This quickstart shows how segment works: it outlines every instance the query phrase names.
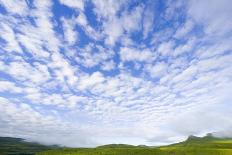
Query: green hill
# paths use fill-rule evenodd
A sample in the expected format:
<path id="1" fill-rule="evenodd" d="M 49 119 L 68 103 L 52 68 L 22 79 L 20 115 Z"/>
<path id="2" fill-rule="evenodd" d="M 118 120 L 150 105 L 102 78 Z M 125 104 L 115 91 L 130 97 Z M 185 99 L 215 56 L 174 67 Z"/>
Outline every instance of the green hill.
<path id="1" fill-rule="evenodd" d="M 232 139 L 228 138 L 220 138 L 214 137 L 210 134 L 206 135 L 208 136 L 202 137 L 190 136 L 187 140 L 182 142 L 166 146 L 158 147 L 147 147 L 136 146 L 124 144 L 112 144 L 100 146 L 96 148 L 88 148 L 66 149 L 62 149 L 47 151 L 39 153 L 37 154 L 40 155 L 232 155 Z"/>
<path id="2" fill-rule="evenodd" d="M 137 146 L 125 144 L 110 144 L 106 145 L 99 146 L 96 148 L 134 148 Z"/>
<path id="3" fill-rule="evenodd" d="M 48 146 L 36 143 L 31 142 L 27 142 L 20 138 L 2 137 L 0 137 L 0 155 L 31 155 L 36 153 L 39 152 L 51 149 L 55 149 L 58 147 L 56 146 Z"/>
<path id="4" fill-rule="evenodd" d="M 203 137 L 189 136 L 187 140 L 183 142 L 178 143 L 167 146 L 165 147 L 176 147 L 193 148 L 195 147 L 200 148 L 209 148 L 226 149 L 232 149 L 232 138 L 223 138 L 215 137 L 210 134 L 207 134 L 207 136 Z"/>
<path id="5" fill-rule="evenodd" d="M 214 137 L 210 134 L 206 135 L 208 136 L 203 137 L 189 136 L 189 138 L 183 142 L 177 143 L 171 145 L 159 147 L 150 147 L 142 145 L 136 146 L 124 144 L 112 144 L 100 146 L 96 148 L 59 148 L 56 146 L 47 146 L 36 143 L 27 142 L 22 139 L 5 137 L 0 137 L 0 155 L 10 154 L 13 155 L 27 155 L 31 154 L 44 155 L 232 155 L 232 138 L 220 138 Z"/>

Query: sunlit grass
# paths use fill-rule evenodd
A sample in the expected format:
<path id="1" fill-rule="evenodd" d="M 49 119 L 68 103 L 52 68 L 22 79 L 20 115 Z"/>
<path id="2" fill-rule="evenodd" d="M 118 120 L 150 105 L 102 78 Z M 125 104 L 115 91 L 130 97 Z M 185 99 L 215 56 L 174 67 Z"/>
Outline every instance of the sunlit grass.
<path id="1" fill-rule="evenodd" d="M 36 154 L 39 155 L 232 155 L 232 140 L 230 139 L 222 139 L 211 137 L 202 137 L 204 138 L 196 137 L 190 137 L 190 138 L 183 142 L 167 146 L 160 147 L 154 148 L 147 148 L 135 147 L 124 148 L 130 145 L 115 145 L 118 147 L 112 147 L 112 145 L 107 145 L 103 147 L 97 148 L 68 149 L 52 150 Z"/>
<path id="2" fill-rule="evenodd" d="M 161 149 L 155 148 L 152 149 L 148 148 L 144 149 L 138 148 L 140 149 L 134 148 L 111 148 L 109 149 L 71 149 L 59 150 L 47 151 L 40 153 L 37 154 L 40 155 L 232 155 L 232 150 L 230 149 L 207 149 L 189 148 L 165 148 Z"/>

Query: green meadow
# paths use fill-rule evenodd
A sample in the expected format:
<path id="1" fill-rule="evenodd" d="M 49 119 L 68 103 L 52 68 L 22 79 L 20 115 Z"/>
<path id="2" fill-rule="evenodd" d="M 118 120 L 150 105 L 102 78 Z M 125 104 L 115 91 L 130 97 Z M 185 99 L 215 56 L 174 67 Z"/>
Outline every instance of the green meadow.
<path id="1" fill-rule="evenodd" d="M 153 148 L 152 147 L 124 145 L 123 144 L 115 145 L 108 145 L 100 147 L 94 148 L 81 148 L 73 149 L 75 148 L 69 149 L 71 148 L 60 149 L 50 150 L 38 153 L 36 154 L 39 155 L 232 155 L 232 139 L 222 138 L 217 138 L 210 136 L 206 136 L 201 138 L 199 137 L 191 136 L 185 141 L 180 143 L 172 144 L 172 145 Z"/>
<path id="2" fill-rule="evenodd" d="M 108 149 L 67 149 L 59 150 L 47 151 L 40 153 L 37 154 L 40 155 L 232 155 L 232 150 L 230 149 L 220 149 L 196 148 L 163 148 L 165 149 L 159 148 L 110 148 Z"/>
<path id="3" fill-rule="evenodd" d="M 166 146 L 155 147 L 151 147 L 143 145 L 136 146 L 123 144 L 110 144 L 101 146 L 94 148 L 67 148 L 56 146 L 48 146 L 37 143 L 29 142 L 22 140 L 24 139 L 16 138 L 4 137 L 0 137 L 0 155 L 60 155 L 232 155 L 232 138 L 216 138 L 209 134 L 207 136 L 203 137 L 190 136 L 188 139 L 182 142 L 173 144 Z"/>

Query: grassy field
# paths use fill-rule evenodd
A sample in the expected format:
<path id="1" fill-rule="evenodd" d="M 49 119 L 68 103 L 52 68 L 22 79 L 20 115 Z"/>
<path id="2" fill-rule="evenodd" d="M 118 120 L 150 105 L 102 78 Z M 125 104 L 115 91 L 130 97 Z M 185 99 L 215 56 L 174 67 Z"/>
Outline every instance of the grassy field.
<path id="1" fill-rule="evenodd" d="M 230 149 L 211 149 L 205 148 L 207 149 L 199 148 L 176 148 L 172 147 L 174 148 L 112 148 L 106 149 L 108 148 L 101 149 L 97 148 L 93 149 L 67 149 L 59 150 L 47 151 L 40 153 L 37 154 L 40 155 L 232 155 L 232 150 Z"/>
<path id="2" fill-rule="evenodd" d="M 89 148 L 67 149 L 62 149 L 46 151 L 36 154 L 39 155 L 232 155 L 232 141 L 231 139 L 227 139 L 217 138 L 210 136 L 206 136 L 202 138 L 198 137 L 190 136 L 186 141 L 179 143 L 161 147 L 154 148 L 144 147 L 139 147 L 128 145 L 106 145 L 101 147 L 95 148 Z"/>
<path id="3" fill-rule="evenodd" d="M 216 138 L 210 135 L 203 137 L 199 137 L 191 136 L 185 141 L 166 146 L 159 147 L 153 148 L 155 147 L 141 146 L 137 146 L 121 144 L 112 144 L 100 146 L 96 148 L 63 148 L 56 146 L 48 146 L 36 143 L 31 142 L 27 142 L 22 139 L 18 138 L 0 137 L 0 155 L 35 155 L 33 154 L 40 155 L 232 155 L 232 139 L 226 138 Z"/>

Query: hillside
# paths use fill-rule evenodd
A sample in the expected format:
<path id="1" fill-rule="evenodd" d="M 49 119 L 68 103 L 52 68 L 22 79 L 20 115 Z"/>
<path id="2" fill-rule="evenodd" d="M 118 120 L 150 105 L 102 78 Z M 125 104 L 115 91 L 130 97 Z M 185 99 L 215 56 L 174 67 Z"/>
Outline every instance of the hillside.
<path id="1" fill-rule="evenodd" d="M 27 142 L 20 138 L 0 137 L 0 155 L 29 155 L 33 154 L 42 155 L 200 155 L 232 155 L 232 138 L 220 138 L 214 137 L 210 134 L 206 135 L 208 136 L 203 137 L 189 136 L 185 141 L 166 146 L 158 147 L 155 148 L 142 145 L 137 146 L 125 144 L 110 144 L 101 146 L 94 148 L 62 148 L 55 146 L 47 146 L 36 143 L 31 142 Z"/>
<path id="2" fill-rule="evenodd" d="M 137 146 L 125 144 L 110 144 L 106 145 L 99 146 L 96 148 L 134 148 Z"/>
<path id="3" fill-rule="evenodd" d="M 21 155 L 19 154 L 28 155 L 35 154 L 35 153 L 51 149 L 54 149 L 58 147 L 56 146 L 48 146 L 36 143 L 31 142 L 27 142 L 23 140 L 25 139 L 18 138 L 4 137 L 0 137 L 0 154 L 3 155 L 9 154 L 12 155 Z"/>
<path id="4" fill-rule="evenodd" d="M 194 147 L 203 148 L 210 148 L 227 149 L 232 149 L 232 138 L 223 138 L 215 137 L 210 134 L 207 134 L 207 135 L 203 137 L 189 136 L 187 140 L 179 143 L 173 144 L 165 147 L 179 147 L 190 148 Z"/>
<path id="5" fill-rule="evenodd" d="M 39 153 L 37 154 L 40 155 L 232 155 L 232 139 L 228 138 L 219 138 L 213 137 L 210 133 L 208 136 L 202 137 L 191 136 L 186 140 L 182 142 L 166 146 L 158 147 L 154 148 L 148 147 L 144 147 L 122 144 L 112 144 L 101 146 L 96 148 L 68 149 L 62 149 L 47 151 Z"/>

